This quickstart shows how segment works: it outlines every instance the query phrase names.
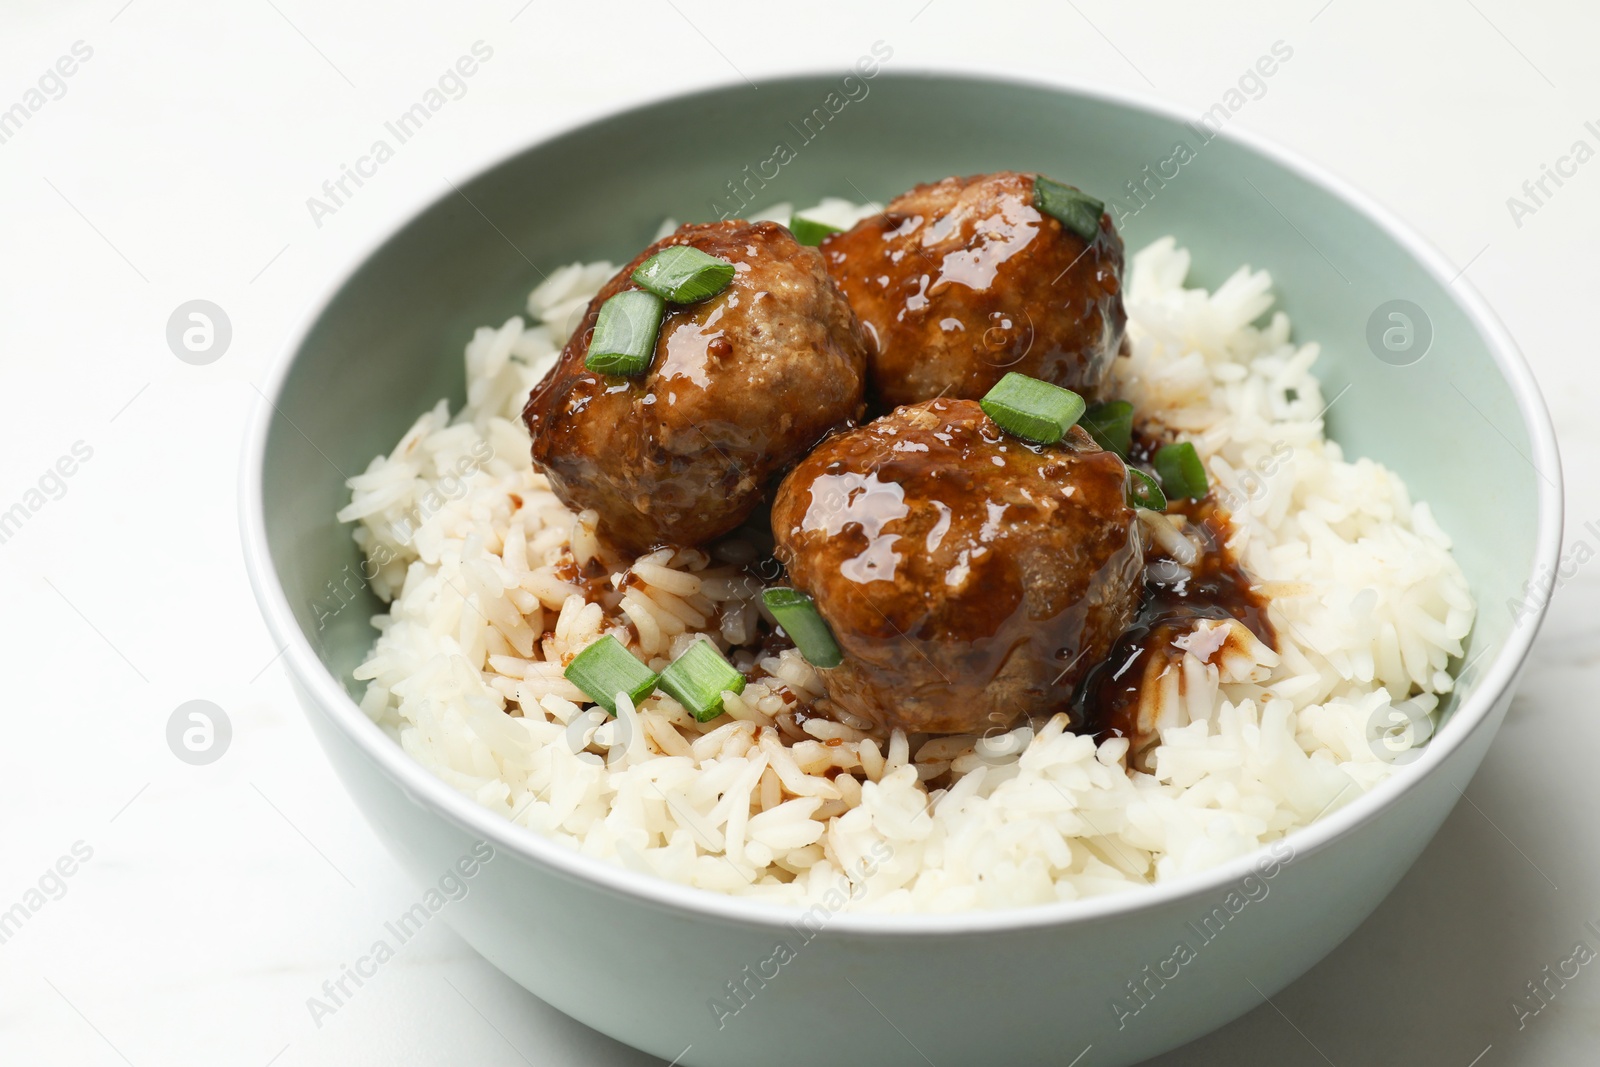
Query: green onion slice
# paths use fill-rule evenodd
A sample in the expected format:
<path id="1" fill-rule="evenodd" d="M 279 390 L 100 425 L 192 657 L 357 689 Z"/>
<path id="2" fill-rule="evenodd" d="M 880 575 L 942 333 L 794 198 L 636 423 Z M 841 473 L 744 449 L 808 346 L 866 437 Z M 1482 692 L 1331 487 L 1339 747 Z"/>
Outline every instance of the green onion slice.
<path id="1" fill-rule="evenodd" d="M 611 715 L 616 716 L 616 695 L 624 692 L 635 706 L 657 686 L 658 676 L 636 658 L 613 636 L 608 634 L 587 646 L 574 657 L 563 672 L 565 678 L 574 684 Z"/>
<path id="2" fill-rule="evenodd" d="M 833 234 L 843 232 L 842 228 L 796 214 L 791 217 L 789 228 L 798 244 L 808 246 L 816 246 L 821 244 L 824 239 Z"/>
<path id="3" fill-rule="evenodd" d="M 643 373 L 651 361 L 665 308 L 662 298 L 644 290 L 625 290 L 610 297 L 601 307 L 586 355 L 585 367 L 603 374 L 631 376 Z"/>
<path id="4" fill-rule="evenodd" d="M 727 691 L 738 693 L 745 688 L 745 679 L 708 640 L 701 639 L 696 641 L 661 673 L 658 686 L 690 711 L 699 722 L 708 722 L 723 712 L 722 692 Z"/>
<path id="5" fill-rule="evenodd" d="M 779 624 L 794 642 L 804 658 L 813 666 L 823 669 L 834 668 L 842 662 L 842 655 L 828 625 L 821 617 L 811 596 L 789 587 L 773 587 L 763 591 L 763 601 Z"/>
<path id="6" fill-rule="evenodd" d="M 1153 464 L 1167 498 L 1182 498 L 1199 499 L 1207 495 L 1208 481 L 1204 467 L 1192 443 L 1186 442 L 1165 444 L 1154 454 Z"/>
<path id="7" fill-rule="evenodd" d="M 1167 501 L 1160 487 L 1154 478 L 1137 468 L 1128 467 L 1125 485 L 1125 501 L 1129 507 L 1160 511 L 1166 509 Z"/>
<path id="8" fill-rule="evenodd" d="M 715 295 L 727 287 L 735 275 L 735 266 L 727 261 L 710 255 L 693 246 L 679 245 L 661 249 L 633 271 L 631 278 L 639 286 L 667 301 L 677 304 L 692 304 Z"/>
<path id="9" fill-rule="evenodd" d="M 1089 406 L 1079 422 L 1104 450 L 1114 452 L 1126 461 L 1132 442 L 1133 404 L 1124 400 L 1113 400 Z"/>
<path id="10" fill-rule="evenodd" d="M 1085 412 L 1085 401 L 1075 392 L 1014 372 L 1008 372 L 979 402 L 983 411 L 1005 431 L 1023 439 L 1042 444 L 1052 444 L 1060 441 Z"/>
<path id="11" fill-rule="evenodd" d="M 1059 220 L 1063 226 L 1087 241 L 1092 241 L 1098 234 L 1104 207 L 1103 201 L 1089 196 L 1076 188 L 1040 176 L 1035 179 L 1033 206 L 1038 210 Z"/>

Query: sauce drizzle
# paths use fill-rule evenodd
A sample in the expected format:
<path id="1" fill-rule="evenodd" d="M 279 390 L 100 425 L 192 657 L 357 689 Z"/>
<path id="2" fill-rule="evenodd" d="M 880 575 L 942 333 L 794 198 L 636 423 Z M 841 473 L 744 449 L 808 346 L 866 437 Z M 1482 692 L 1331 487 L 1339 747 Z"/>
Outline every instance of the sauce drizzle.
<path id="1" fill-rule="evenodd" d="M 1268 599 L 1254 589 L 1252 580 L 1227 547 L 1233 529 L 1226 511 L 1210 496 L 1198 501 L 1172 501 L 1167 514 L 1184 514 L 1189 529 L 1200 534 L 1200 558 L 1188 568 L 1180 565 L 1155 544 L 1147 545 L 1144 587 L 1135 620 L 1115 642 L 1109 655 L 1092 669 L 1073 697 L 1074 729 L 1102 740 L 1115 735 L 1130 738 L 1130 759 L 1156 738 L 1142 735 L 1138 717 L 1146 676 L 1155 656 L 1174 663 L 1183 653 L 1173 645 L 1203 620 L 1236 619 L 1268 647 L 1277 648 L 1276 633 L 1268 617 Z M 1143 450 L 1135 443 L 1134 458 Z"/>

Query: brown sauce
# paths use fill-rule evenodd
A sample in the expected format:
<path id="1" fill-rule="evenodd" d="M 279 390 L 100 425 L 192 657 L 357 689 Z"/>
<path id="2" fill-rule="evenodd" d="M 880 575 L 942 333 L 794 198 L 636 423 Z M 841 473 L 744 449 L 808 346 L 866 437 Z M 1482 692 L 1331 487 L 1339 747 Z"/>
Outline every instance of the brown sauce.
<path id="1" fill-rule="evenodd" d="M 1147 547 L 1144 587 L 1135 621 L 1114 643 L 1111 653 L 1092 670 L 1074 697 L 1074 722 L 1076 731 L 1102 738 L 1114 736 L 1130 737 L 1136 750 L 1151 739 L 1139 737 L 1138 714 L 1143 684 L 1152 656 L 1174 656 L 1173 641 L 1192 631 L 1200 620 L 1233 618 L 1244 624 L 1263 643 L 1276 650 L 1276 635 L 1268 616 L 1266 598 L 1254 589 L 1252 580 L 1227 547 L 1233 529 L 1225 511 L 1211 496 L 1199 501 L 1172 501 L 1166 513 L 1185 515 L 1189 530 L 1200 533 L 1201 556 L 1192 567 L 1182 568 L 1154 543 Z M 1154 450 L 1149 435 L 1137 434 L 1130 457 L 1137 464 Z"/>
<path id="2" fill-rule="evenodd" d="M 613 593 L 610 571 L 599 559 L 591 559 L 581 568 L 570 555 L 566 555 L 555 565 L 554 574 L 557 580 L 580 587 L 586 602 L 608 604 L 616 598 L 607 599 L 608 595 Z M 624 589 L 632 577 L 630 573 L 623 583 Z"/>
<path id="3" fill-rule="evenodd" d="M 762 618 L 757 625 L 757 636 L 755 640 L 755 647 L 758 660 L 764 658 L 777 655 L 783 651 L 795 647 L 794 642 L 782 631 L 770 625 Z"/>

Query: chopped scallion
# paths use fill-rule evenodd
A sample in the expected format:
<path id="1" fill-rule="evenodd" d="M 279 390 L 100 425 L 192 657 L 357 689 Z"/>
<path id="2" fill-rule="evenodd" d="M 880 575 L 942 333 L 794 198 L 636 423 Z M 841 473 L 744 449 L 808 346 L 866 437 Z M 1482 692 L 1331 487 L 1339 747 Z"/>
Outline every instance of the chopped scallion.
<path id="1" fill-rule="evenodd" d="M 722 692 L 742 693 L 746 680 L 709 641 L 701 639 L 694 642 L 674 661 L 663 670 L 659 679 L 659 687 L 690 711 L 700 723 L 711 721 L 723 712 Z"/>
<path id="2" fill-rule="evenodd" d="M 1113 452 L 1126 460 L 1131 447 L 1133 406 L 1129 401 L 1113 400 L 1089 406 L 1079 422 L 1104 450 Z"/>
<path id="3" fill-rule="evenodd" d="M 691 246 L 677 245 L 661 249 L 632 272 L 632 280 L 643 288 L 667 301 L 677 304 L 690 304 L 709 298 L 726 288 L 736 273 L 735 265 Z"/>
<path id="4" fill-rule="evenodd" d="M 611 715 L 616 715 L 616 695 L 625 693 L 635 706 L 657 686 L 658 676 L 636 658 L 613 636 L 609 634 L 590 644 L 577 654 L 564 670 L 563 675 Z"/>
<path id="5" fill-rule="evenodd" d="M 1164 445 L 1154 454 L 1153 464 L 1167 498 L 1181 498 L 1200 499 L 1206 495 L 1208 483 L 1204 467 L 1192 443 L 1188 442 L 1178 442 Z"/>
<path id="6" fill-rule="evenodd" d="M 1034 208 L 1059 220 L 1063 226 L 1088 242 L 1098 235 L 1105 202 L 1092 197 L 1073 187 L 1040 176 L 1035 179 Z"/>
<path id="7" fill-rule="evenodd" d="M 1128 467 L 1125 485 L 1125 501 L 1129 507 L 1160 511 L 1166 509 L 1167 501 L 1155 479 L 1138 468 Z"/>
<path id="8" fill-rule="evenodd" d="M 643 290 L 625 290 L 610 297 L 601 307 L 586 355 L 585 367 L 604 374 L 627 376 L 639 375 L 650 365 L 665 307 L 662 297 Z"/>
<path id="9" fill-rule="evenodd" d="M 1083 414 L 1086 406 L 1084 400 L 1075 392 L 1014 372 L 1009 372 L 979 401 L 982 410 L 1005 431 L 1023 439 L 1042 444 L 1052 444 L 1060 441 Z"/>
<path id="10" fill-rule="evenodd" d="M 789 228 L 795 239 L 799 244 L 807 246 L 818 246 L 829 236 L 836 233 L 843 232 L 841 228 L 796 214 L 791 217 Z"/>
<path id="11" fill-rule="evenodd" d="M 828 625 L 821 617 L 811 596 L 788 587 L 776 587 L 763 590 L 763 601 L 779 624 L 793 641 L 804 658 L 814 667 L 825 669 L 838 666 L 842 660 L 842 655 Z"/>

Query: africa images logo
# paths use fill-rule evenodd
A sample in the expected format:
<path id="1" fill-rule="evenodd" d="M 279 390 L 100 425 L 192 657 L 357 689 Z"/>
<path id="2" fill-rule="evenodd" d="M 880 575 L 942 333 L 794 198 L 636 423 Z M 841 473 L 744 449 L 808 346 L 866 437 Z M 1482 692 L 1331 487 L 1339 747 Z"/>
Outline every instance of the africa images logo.
<path id="1" fill-rule="evenodd" d="M 1245 875 L 1211 910 L 1185 924 L 1195 939 L 1183 938 L 1177 940 L 1168 956 L 1153 964 L 1145 964 L 1139 975 L 1126 981 L 1127 995 L 1113 998 L 1110 1003 L 1120 1030 L 1125 1028 L 1129 1020 L 1149 1006 L 1166 986 L 1182 976 L 1183 969 L 1195 961 L 1206 946 L 1218 938 L 1247 907 L 1265 900 L 1270 892 L 1269 881 L 1295 858 L 1295 849 L 1286 842 L 1278 840 L 1269 846 L 1270 855 L 1257 861 L 1253 873 Z"/>

